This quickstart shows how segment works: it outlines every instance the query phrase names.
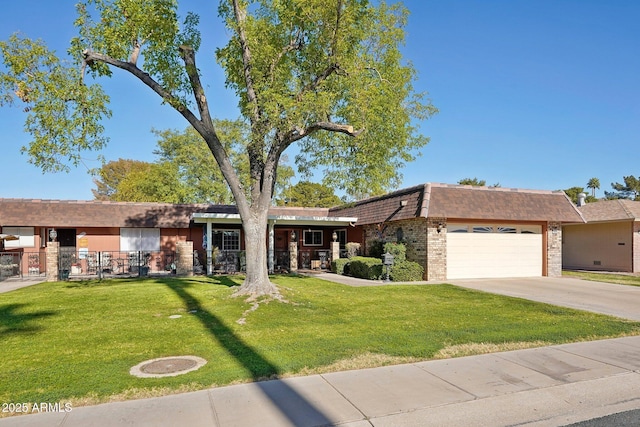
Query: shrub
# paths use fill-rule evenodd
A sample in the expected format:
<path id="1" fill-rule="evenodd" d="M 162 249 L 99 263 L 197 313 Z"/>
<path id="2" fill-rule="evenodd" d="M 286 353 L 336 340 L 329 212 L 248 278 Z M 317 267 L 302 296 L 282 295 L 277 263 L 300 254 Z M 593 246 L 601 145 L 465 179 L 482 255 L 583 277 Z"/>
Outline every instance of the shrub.
<path id="1" fill-rule="evenodd" d="M 351 258 L 358 255 L 359 252 L 361 247 L 361 244 L 356 242 L 349 242 L 347 243 L 346 244 L 347 258 Z"/>
<path id="2" fill-rule="evenodd" d="M 358 257 L 352 257 L 349 264 L 350 274 L 355 277 L 372 280 L 376 280 L 382 278 L 382 263 L 381 259 L 377 258 L 356 256 Z"/>
<path id="3" fill-rule="evenodd" d="M 405 260 L 394 264 L 390 270 L 390 279 L 395 282 L 415 281 L 419 281 L 423 279 L 423 274 L 424 270 L 422 266 L 415 262 Z"/>
<path id="4" fill-rule="evenodd" d="M 380 240 L 375 240 L 372 244 L 367 255 L 373 258 L 378 258 L 379 260 L 384 252 L 384 242 Z"/>
<path id="5" fill-rule="evenodd" d="M 348 265 L 350 261 L 350 259 L 344 258 L 340 258 L 332 261 L 331 266 L 332 272 L 336 273 L 337 274 L 346 274 L 345 269 Z"/>
<path id="6" fill-rule="evenodd" d="M 388 252 L 394 256 L 394 264 L 406 261 L 406 247 L 404 243 L 400 243 L 388 242 L 390 243 L 385 243 L 383 249 L 384 249 L 384 253 Z"/>

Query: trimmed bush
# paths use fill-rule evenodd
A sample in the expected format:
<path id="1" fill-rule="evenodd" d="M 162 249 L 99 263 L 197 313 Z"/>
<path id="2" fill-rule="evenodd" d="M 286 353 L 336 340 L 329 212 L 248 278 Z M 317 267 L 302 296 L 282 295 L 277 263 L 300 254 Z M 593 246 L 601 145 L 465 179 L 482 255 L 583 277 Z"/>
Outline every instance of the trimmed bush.
<path id="1" fill-rule="evenodd" d="M 368 254 L 369 257 L 376 258 L 380 259 L 382 255 L 384 252 L 384 242 L 380 240 L 376 240 L 374 241 L 373 241 L 369 249 Z"/>
<path id="2" fill-rule="evenodd" d="M 384 244 L 383 251 L 384 249 L 384 253 L 388 252 L 394 256 L 394 264 L 406 261 L 406 248 L 405 244 L 401 243 L 388 242 Z"/>
<path id="3" fill-rule="evenodd" d="M 344 258 L 340 258 L 332 261 L 331 266 L 332 272 L 336 273 L 341 275 L 346 274 L 345 269 L 348 265 L 350 263 L 350 259 Z"/>
<path id="4" fill-rule="evenodd" d="M 361 244 L 356 242 L 349 242 L 347 243 L 346 244 L 347 258 L 351 258 L 358 255 L 359 251 L 360 253 Z"/>
<path id="5" fill-rule="evenodd" d="M 422 266 L 416 262 L 408 261 L 403 261 L 396 263 L 391 267 L 390 275 L 390 279 L 395 282 L 419 281 L 423 279 L 423 274 L 424 270 Z"/>
<path id="6" fill-rule="evenodd" d="M 372 280 L 381 279 L 383 268 L 381 259 L 377 258 L 365 257 L 358 256 L 350 259 L 349 268 L 350 274 L 355 277 Z"/>

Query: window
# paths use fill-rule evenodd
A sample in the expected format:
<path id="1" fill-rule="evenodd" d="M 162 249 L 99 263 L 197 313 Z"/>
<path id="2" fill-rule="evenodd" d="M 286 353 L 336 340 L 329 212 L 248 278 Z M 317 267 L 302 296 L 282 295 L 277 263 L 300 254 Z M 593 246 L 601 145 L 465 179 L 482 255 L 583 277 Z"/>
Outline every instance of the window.
<path id="1" fill-rule="evenodd" d="M 497 232 L 500 233 L 506 233 L 515 234 L 517 231 L 518 230 L 514 227 L 506 226 L 498 226 L 497 228 Z"/>
<path id="2" fill-rule="evenodd" d="M 4 234 L 17 236 L 20 239 L 16 240 L 4 240 L 4 247 L 8 249 L 13 248 L 35 247 L 34 227 L 2 227 L 2 233 Z"/>
<path id="3" fill-rule="evenodd" d="M 493 231 L 493 227 L 491 226 L 474 226 L 473 229 L 473 233 L 492 233 Z"/>
<path id="4" fill-rule="evenodd" d="M 240 251 L 240 230 L 223 230 L 217 229 L 213 230 L 212 237 L 212 247 L 216 247 L 220 250 L 225 251 Z"/>
<path id="5" fill-rule="evenodd" d="M 541 226 L 537 225 L 533 225 L 531 226 L 522 226 L 520 230 L 521 234 L 541 234 Z"/>
<path id="6" fill-rule="evenodd" d="M 305 246 L 322 246 L 323 242 L 323 232 L 320 230 L 306 230 L 303 234 L 303 240 Z"/>
<path id="7" fill-rule="evenodd" d="M 120 228 L 120 251 L 160 251 L 160 229 L 156 228 Z"/>
<path id="8" fill-rule="evenodd" d="M 447 226 L 447 233 L 467 233 L 468 231 L 468 226 L 466 225 L 458 225 L 452 224 Z"/>
<path id="9" fill-rule="evenodd" d="M 338 238 L 337 240 L 340 244 L 340 248 L 344 249 L 346 247 L 347 239 L 347 230 L 343 229 L 339 230 L 335 230 L 336 233 Z"/>

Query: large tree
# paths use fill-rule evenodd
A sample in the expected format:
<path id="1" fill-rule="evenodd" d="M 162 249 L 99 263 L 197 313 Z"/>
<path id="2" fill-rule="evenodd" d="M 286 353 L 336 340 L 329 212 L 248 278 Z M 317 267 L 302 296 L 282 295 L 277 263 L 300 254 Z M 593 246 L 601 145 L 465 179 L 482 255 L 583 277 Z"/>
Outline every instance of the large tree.
<path id="1" fill-rule="evenodd" d="M 608 199 L 625 199 L 640 200 L 640 179 L 632 175 L 628 176 L 623 176 L 623 183 L 616 182 L 611 184 L 613 191 L 611 192 L 605 191 L 605 197 Z"/>
<path id="2" fill-rule="evenodd" d="M 114 196 L 120 183 L 127 175 L 136 170 L 147 167 L 150 163 L 141 161 L 129 159 L 121 159 L 107 162 L 93 172 L 95 176 L 93 180 L 96 188 L 91 190 L 95 200 L 107 201 L 110 200 L 115 200 Z"/>
<path id="3" fill-rule="evenodd" d="M 600 189 L 600 182 L 598 178 L 594 177 L 589 180 L 587 184 L 587 188 L 591 189 L 592 193 L 592 197 L 595 197 L 595 193 L 596 189 Z"/>
<path id="4" fill-rule="evenodd" d="M 284 190 L 280 197 L 276 197 L 276 203 L 281 206 L 312 207 L 323 207 L 328 208 L 336 206 L 341 203 L 341 199 L 334 193 L 333 189 L 321 184 L 307 181 L 301 181 Z"/>
<path id="5" fill-rule="evenodd" d="M 100 150 L 108 142 L 102 135 L 104 119 L 109 118 L 108 97 L 94 80 L 110 76 L 117 69 L 131 74 L 177 111 L 204 139 L 228 184 L 236 202 L 243 225 L 247 255 L 246 279 L 237 293 L 254 295 L 279 294 L 269 279 L 267 267 L 267 211 L 271 205 L 280 157 L 295 142 L 304 154 L 296 159 L 303 171 L 325 167 L 329 181 L 353 194 L 380 192 L 399 182 L 399 166 L 413 159 L 413 151 L 427 143 L 427 138 L 417 133 L 414 120 L 427 119 L 435 110 L 423 96 L 414 92 L 415 69 L 402 61 L 400 51 L 408 12 L 403 6 L 363 0 L 222 0 L 218 9 L 230 36 L 227 44 L 217 50 L 216 56 L 226 75 L 226 85 L 237 93 L 239 110 L 251 127 L 246 145 L 250 186 L 247 190 L 235 169 L 215 126 L 195 58 L 201 42 L 197 16 L 189 12 L 180 26 L 176 0 L 83 0 L 77 4 L 79 35 L 70 42 L 71 64 L 64 63 L 41 42 L 15 36 L 0 44 L 6 71 L 0 74 L 1 102 L 10 102 L 16 97 L 25 103 L 28 112 L 26 128 L 34 138 L 27 148 L 31 161 L 45 170 L 66 169 L 69 163 L 78 163 L 83 150 Z"/>

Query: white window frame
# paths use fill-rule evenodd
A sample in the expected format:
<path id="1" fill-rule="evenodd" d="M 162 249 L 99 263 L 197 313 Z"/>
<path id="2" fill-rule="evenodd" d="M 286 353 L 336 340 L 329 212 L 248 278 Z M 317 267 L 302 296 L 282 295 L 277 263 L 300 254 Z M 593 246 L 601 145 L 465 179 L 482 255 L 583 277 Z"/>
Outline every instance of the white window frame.
<path id="1" fill-rule="evenodd" d="M 303 244 L 306 246 L 316 246 L 318 247 L 323 246 L 323 239 L 324 235 L 323 230 L 304 230 L 303 235 Z M 319 235 L 320 236 L 319 243 L 315 243 L 315 237 L 313 236 L 317 236 Z M 308 236 L 310 236 L 309 240 Z"/>
<path id="2" fill-rule="evenodd" d="M 120 228 L 120 251 L 160 251 L 160 228 Z"/>
<path id="3" fill-rule="evenodd" d="M 20 239 L 16 240 L 5 240 L 4 245 L 5 249 L 13 249 L 20 248 L 35 247 L 35 240 L 34 227 L 16 227 L 6 226 L 2 228 L 2 233 L 4 234 L 17 236 Z"/>

